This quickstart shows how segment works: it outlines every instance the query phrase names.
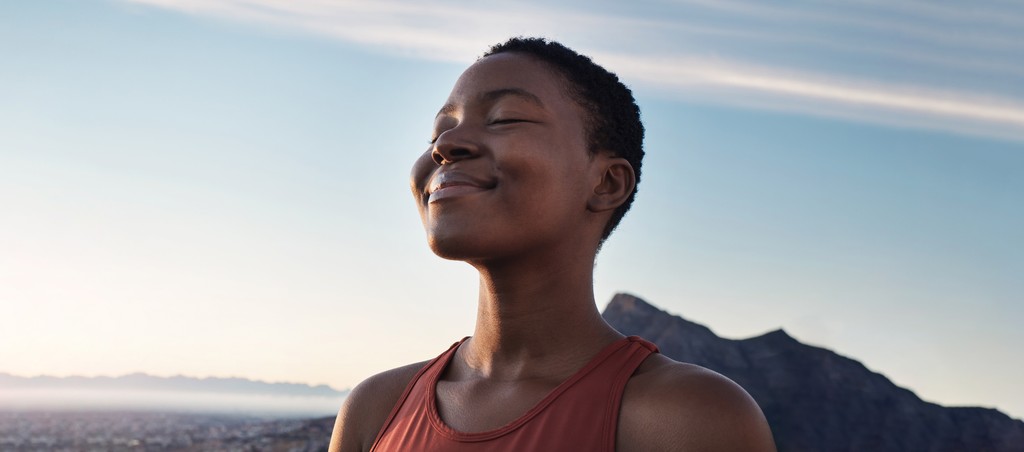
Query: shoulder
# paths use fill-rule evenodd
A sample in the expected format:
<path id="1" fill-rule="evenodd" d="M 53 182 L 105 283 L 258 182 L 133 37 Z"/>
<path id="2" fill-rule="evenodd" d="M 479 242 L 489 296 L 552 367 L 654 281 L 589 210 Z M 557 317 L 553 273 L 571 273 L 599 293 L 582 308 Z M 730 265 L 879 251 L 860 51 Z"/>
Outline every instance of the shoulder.
<path id="1" fill-rule="evenodd" d="M 330 444 L 330 452 L 347 452 L 368 451 L 381 428 L 407 386 L 415 376 L 429 361 L 424 361 L 389 370 L 370 377 L 353 388 L 347 396 L 337 416 Z"/>
<path id="2" fill-rule="evenodd" d="M 617 451 L 697 450 L 704 451 L 775 451 L 774 443 L 769 427 L 759 407 L 746 391 L 724 376 L 699 366 L 676 362 L 659 354 L 653 354 L 640 367 L 627 384 L 623 396 L 617 439 Z"/>

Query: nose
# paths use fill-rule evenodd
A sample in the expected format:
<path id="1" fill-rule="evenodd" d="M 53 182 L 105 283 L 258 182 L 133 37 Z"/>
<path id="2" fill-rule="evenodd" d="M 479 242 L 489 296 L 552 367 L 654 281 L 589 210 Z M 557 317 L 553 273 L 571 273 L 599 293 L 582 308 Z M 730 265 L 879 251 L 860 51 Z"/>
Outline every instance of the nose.
<path id="1" fill-rule="evenodd" d="M 431 153 L 431 157 L 434 162 L 439 165 L 449 164 L 458 161 L 476 157 L 479 153 L 479 146 L 465 136 L 465 133 L 457 127 L 452 129 L 447 130 L 440 134 L 435 142 Z"/>

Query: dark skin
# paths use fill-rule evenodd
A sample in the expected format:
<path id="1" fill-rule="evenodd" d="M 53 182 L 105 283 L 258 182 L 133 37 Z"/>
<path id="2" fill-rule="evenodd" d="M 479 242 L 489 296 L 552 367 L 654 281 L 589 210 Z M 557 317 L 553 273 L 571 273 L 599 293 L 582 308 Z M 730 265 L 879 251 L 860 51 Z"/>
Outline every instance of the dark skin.
<path id="1" fill-rule="evenodd" d="M 544 63 L 524 54 L 504 53 L 483 58 L 464 72 L 435 121 L 435 143 L 413 164 L 412 189 L 433 251 L 441 257 L 465 261 L 480 271 L 478 311 L 474 335 L 458 349 L 435 389 L 441 418 L 456 431 L 475 432 L 497 429 L 521 416 L 607 345 L 623 337 L 602 319 L 594 301 L 592 272 L 603 229 L 614 209 L 625 201 L 636 185 L 630 163 L 608 151 L 588 149 L 585 124 L 586 113 L 566 91 L 566 81 Z M 771 434 L 759 407 L 741 387 L 715 372 L 653 354 L 642 364 L 628 382 L 623 395 L 616 444 L 617 451 L 775 451 Z M 374 375 L 353 389 L 339 413 L 329 450 L 343 452 L 368 451 L 401 394 L 425 361 Z"/>

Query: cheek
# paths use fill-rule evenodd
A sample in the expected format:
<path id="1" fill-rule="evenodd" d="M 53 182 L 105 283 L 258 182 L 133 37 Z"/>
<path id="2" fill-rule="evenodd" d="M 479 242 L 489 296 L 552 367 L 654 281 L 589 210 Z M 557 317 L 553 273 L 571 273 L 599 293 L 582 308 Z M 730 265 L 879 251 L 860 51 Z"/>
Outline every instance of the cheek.
<path id="1" fill-rule="evenodd" d="M 569 203 L 580 200 L 587 190 L 588 169 L 583 159 L 559 158 L 550 158 L 542 161 L 536 160 L 527 171 L 524 171 L 523 177 L 529 179 L 528 185 L 535 188 L 531 193 L 536 196 L 542 196 L 551 201 L 558 201 L 564 203 Z M 572 210 L 572 206 L 567 205 L 565 208 Z"/>
<path id="2" fill-rule="evenodd" d="M 564 228 L 575 222 L 586 209 L 586 200 L 584 196 L 583 181 L 578 171 L 572 167 L 556 164 L 559 162 L 544 162 L 531 165 L 533 168 L 523 168 L 523 172 L 516 174 L 509 174 L 511 180 L 519 189 L 509 191 L 508 195 L 501 200 L 502 210 L 509 213 L 508 221 L 513 224 L 513 229 L 533 231 L 537 229 Z"/>

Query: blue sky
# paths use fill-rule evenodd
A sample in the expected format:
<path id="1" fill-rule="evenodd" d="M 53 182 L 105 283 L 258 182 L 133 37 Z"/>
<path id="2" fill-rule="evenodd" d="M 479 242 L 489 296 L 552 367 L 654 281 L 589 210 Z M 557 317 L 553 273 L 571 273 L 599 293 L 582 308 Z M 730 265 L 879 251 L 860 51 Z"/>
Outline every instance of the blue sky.
<path id="1" fill-rule="evenodd" d="M 1024 8 L 1008 2 L 971 5 L 948 2 L 795 2 L 784 8 L 753 2 L 690 1 L 517 3 L 224 0 L 58 1 L 0 3 L 0 303 L 0 370 L 22 375 L 115 375 L 139 371 L 161 375 L 238 376 L 349 387 L 374 372 L 433 356 L 472 330 L 477 280 L 467 265 L 439 260 L 428 251 L 407 185 L 408 167 L 426 147 L 432 119 L 459 73 L 489 45 L 518 34 L 550 36 L 594 57 L 634 87 L 648 128 L 646 168 L 637 203 L 599 257 L 595 289 L 601 306 L 617 291 L 627 291 L 735 339 L 783 327 L 796 338 L 850 355 L 932 402 L 997 407 L 1017 417 L 1024 416 L 1024 364 L 1017 358 L 1024 334 L 1024 106 Z"/>

